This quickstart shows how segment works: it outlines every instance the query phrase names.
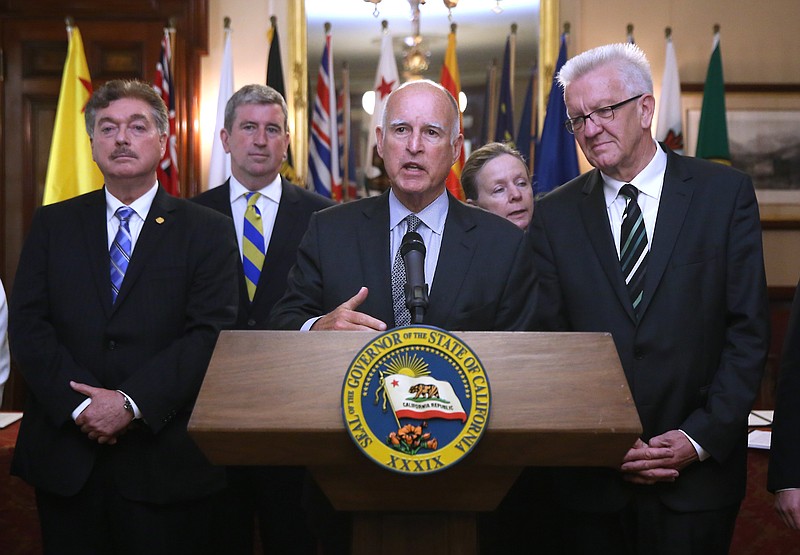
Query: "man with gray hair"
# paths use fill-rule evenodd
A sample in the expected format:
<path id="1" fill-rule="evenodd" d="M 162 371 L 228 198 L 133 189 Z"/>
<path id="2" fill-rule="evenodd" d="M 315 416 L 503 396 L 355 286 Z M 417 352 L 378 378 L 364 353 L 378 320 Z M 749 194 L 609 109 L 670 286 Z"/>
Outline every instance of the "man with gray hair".
<path id="1" fill-rule="evenodd" d="M 758 207 L 751 179 L 741 172 L 711 162 L 679 156 L 652 139 L 651 130 L 655 102 L 649 65 L 643 52 L 633 44 L 613 44 L 590 50 L 568 61 L 558 75 L 567 108 L 566 125 L 595 169 L 554 190 L 538 202 L 531 226 L 531 240 L 541 284 L 538 326 L 548 330 L 611 332 L 644 430 L 615 469 L 558 469 L 555 473 L 556 494 L 565 511 L 563 516 L 565 553 L 619 554 L 624 553 L 728 553 L 738 508 L 745 492 L 748 413 L 758 391 L 769 342 L 768 310 Z"/>
<path id="2" fill-rule="evenodd" d="M 424 278 L 429 288 L 429 304 L 423 322 L 449 330 L 512 330 L 527 329 L 535 302 L 535 275 L 523 232 L 508 221 L 488 212 L 465 205 L 447 193 L 445 179 L 460 150 L 464 138 L 460 135 L 458 106 L 450 93 L 430 80 L 407 82 L 389 95 L 381 126 L 376 129 L 377 145 L 392 185 L 383 195 L 345 204 L 313 215 L 299 250 L 297 263 L 290 274 L 287 294 L 275 305 L 272 320 L 276 327 L 284 329 L 339 330 L 382 330 L 409 323 L 409 312 L 392 281 L 392 267 L 405 232 L 416 230 L 425 244 Z"/>
<path id="3" fill-rule="evenodd" d="M 296 251 L 312 213 L 332 205 L 330 200 L 292 184 L 279 174 L 289 146 L 288 113 L 284 98 L 273 88 L 258 84 L 251 84 L 243 87 L 231 96 L 226 105 L 224 127 L 219 134 L 225 151 L 231 155 L 231 175 L 226 182 L 194 198 L 196 202 L 228 216 L 238 239 L 240 255 L 234 264 L 239 280 L 238 318 L 232 330 L 268 330 L 268 317 L 273 306 L 286 290 L 287 275 L 296 258 Z M 306 526 L 307 518 L 301 502 L 305 469 L 294 467 L 230 466 L 226 470 L 228 484 L 223 501 L 223 509 L 215 526 L 221 533 L 224 552 L 232 555 L 253 553 L 253 523 L 256 515 L 264 553 L 316 554 L 316 542 Z"/>

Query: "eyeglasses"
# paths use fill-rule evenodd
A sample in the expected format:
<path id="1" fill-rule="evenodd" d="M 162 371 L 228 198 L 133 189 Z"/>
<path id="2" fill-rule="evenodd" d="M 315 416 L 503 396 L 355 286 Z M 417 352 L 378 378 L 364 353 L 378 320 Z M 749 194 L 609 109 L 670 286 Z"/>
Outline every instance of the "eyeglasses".
<path id="1" fill-rule="evenodd" d="M 591 119 L 596 125 L 603 121 L 611 121 L 614 117 L 614 111 L 622 106 L 639 98 L 646 93 L 642 93 L 612 105 L 599 108 L 588 114 L 574 117 L 565 121 L 565 126 L 568 132 L 573 134 L 579 131 L 584 127 L 586 120 Z M 595 120 L 592 116 L 596 116 Z"/>

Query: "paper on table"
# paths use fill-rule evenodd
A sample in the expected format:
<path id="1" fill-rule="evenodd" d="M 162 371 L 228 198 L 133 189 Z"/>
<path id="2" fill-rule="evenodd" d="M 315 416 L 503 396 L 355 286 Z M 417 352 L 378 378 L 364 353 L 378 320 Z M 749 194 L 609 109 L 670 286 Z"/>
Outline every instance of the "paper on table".
<path id="1" fill-rule="evenodd" d="M 753 427 L 759 427 L 768 426 L 772 424 L 774 412 L 773 410 L 752 410 L 749 415 L 748 426 Z"/>
<path id="2" fill-rule="evenodd" d="M 763 449 L 770 449 L 771 439 L 771 431 L 753 430 L 748 435 L 748 447 L 752 448 Z"/>
<path id="3" fill-rule="evenodd" d="M 2 412 L 0 415 L 0 429 L 4 428 L 22 418 L 23 412 Z"/>

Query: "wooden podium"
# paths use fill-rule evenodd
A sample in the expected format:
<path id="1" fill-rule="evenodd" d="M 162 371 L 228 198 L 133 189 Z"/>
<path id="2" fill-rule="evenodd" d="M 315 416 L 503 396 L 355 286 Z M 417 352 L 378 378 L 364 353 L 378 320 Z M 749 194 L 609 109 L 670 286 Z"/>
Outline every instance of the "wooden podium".
<path id="1" fill-rule="evenodd" d="M 353 554 L 432 553 L 477 554 L 476 512 L 495 509 L 525 466 L 617 466 L 642 430 L 611 335 L 600 333 L 453 332 L 480 357 L 490 382 L 492 397 L 488 426 L 482 440 L 464 460 L 440 472 L 419 476 L 400 475 L 382 468 L 361 453 L 344 428 L 342 412 L 342 380 L 356 353 L 377 334 L 364 332 L 222 331 L 188 427 L 191 435 L 213 463 L 223 465 L 305 465 L 336 509 L 353 512 Z M 422 530 L 437 541 L 421 546 L 410 530 Z"/>

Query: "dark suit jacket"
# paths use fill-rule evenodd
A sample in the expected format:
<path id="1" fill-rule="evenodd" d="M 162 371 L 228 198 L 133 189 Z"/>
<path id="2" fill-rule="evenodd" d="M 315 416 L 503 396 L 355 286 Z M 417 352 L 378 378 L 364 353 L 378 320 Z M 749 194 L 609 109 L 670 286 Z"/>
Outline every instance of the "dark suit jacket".
<path id="1" fill-rule="evenodd" d="M 520 330 L 529 325 L 535 302 L 535 275 L 523 232 L 506 220 L 477 208 L 470 207 L 449 196 L 449 207 L 437 266 L 424 323 L 450 330 Z M 322 211 L 312 216 L 308 230 L 298 250 L 298 260 L 289 277 L 289 289 L 273 310 L 273 325 L 280 329 L 299 329 L 307 319 L 328 313 L 357 293 L 361 285 L 369 288 L 368 299 L 357 309 L 393 326 L 394 318 L 392 306 L 388 192 L 378 197 L 368 198 Z"/>
<path id="2" fill-rule="evenodd" d="M 798 285 L 784 342 L 784 348 L 778 381 L 776 405 L 773 424 L 767 487 L 771 491 L 790 488 L 800 488 L 800 407 L 800 354 L 800 283 Z"/>
<path id="3" fill-rule="evenodd" d="M 281 178 L 282 194 L 270 242 L 268 246 L 263 267 L 253 302 L 249 300 L 241 258 L 238 263 L 239 287 L 239 304 L 238 317 L 234 329 L 268 329 L 269 314 L 274 305 L 286 290 L 288 273 L 295 262 L 297 248 L 308 226 L 308 221 L 314 212 L 334 205 L 334 202 L 318 194 L 307 191 Z M 230 202 L 230 180 L 222 185 L 196 196 L 192 200 L 200 204 L 211 208 L 231 218 L 232 214 Z"/>
<path id="4" fill-rule="evenodd" d="M 679 156 L 665 148 L 669 156 L 645 278 L 640 322 L 636 321 L 626 289 L 607 216 L 601 175 L 596 169 L 567 183 L 536 203 L 530 235 L 541 282 L 539 324 L 542 329 L 611 332 L 643 426 L 644 441 L 669 430 L 682 429 L 711 454 L 710 459 L 687 466 L 674 484 L 660 484 L 645 491 L 657 492 L 668 506 L 677 510 L 698 510 L 718 508 L 738 502 L 745 493 L 747 417 L 759 386 L 769 344 L 768 311 L 759 214 L 752 182 L 745 174 L 715 163 Z M 604 472 L 572 472 L 560 487 L 560 498 L 585 509 L 620 509 L 628 495 L 615 470 Z"/>
<path id="5" fill-rule="evenodd" d="M 103 189 L 37 210 L 21 256 L 10 305 L 11 322 L 9 333 L 12 350 L 29 390 L 11 472 L 38 488 L 67 497 L 81 490 L 100 455 L 110 465 L 121 495 L 132 500 L 165 503 L 202 497 L 224 486 L 224 474 L 210 465 L 185 430 L 220 328 L 234 322 L 237 294 L 235 270 L 236 244 L 229 221 L 213 211 L 170 196 L 159 188 L 138 240 L 116 304 L 111 303 L 105 198 Z M 124 390 L 137 404 L 144 416 L 113 446 L 100 446 L 86 437 L 71 419 L 71 412 L 86 398 L 68 387 L 71 380 L 103 388 Z"/>

